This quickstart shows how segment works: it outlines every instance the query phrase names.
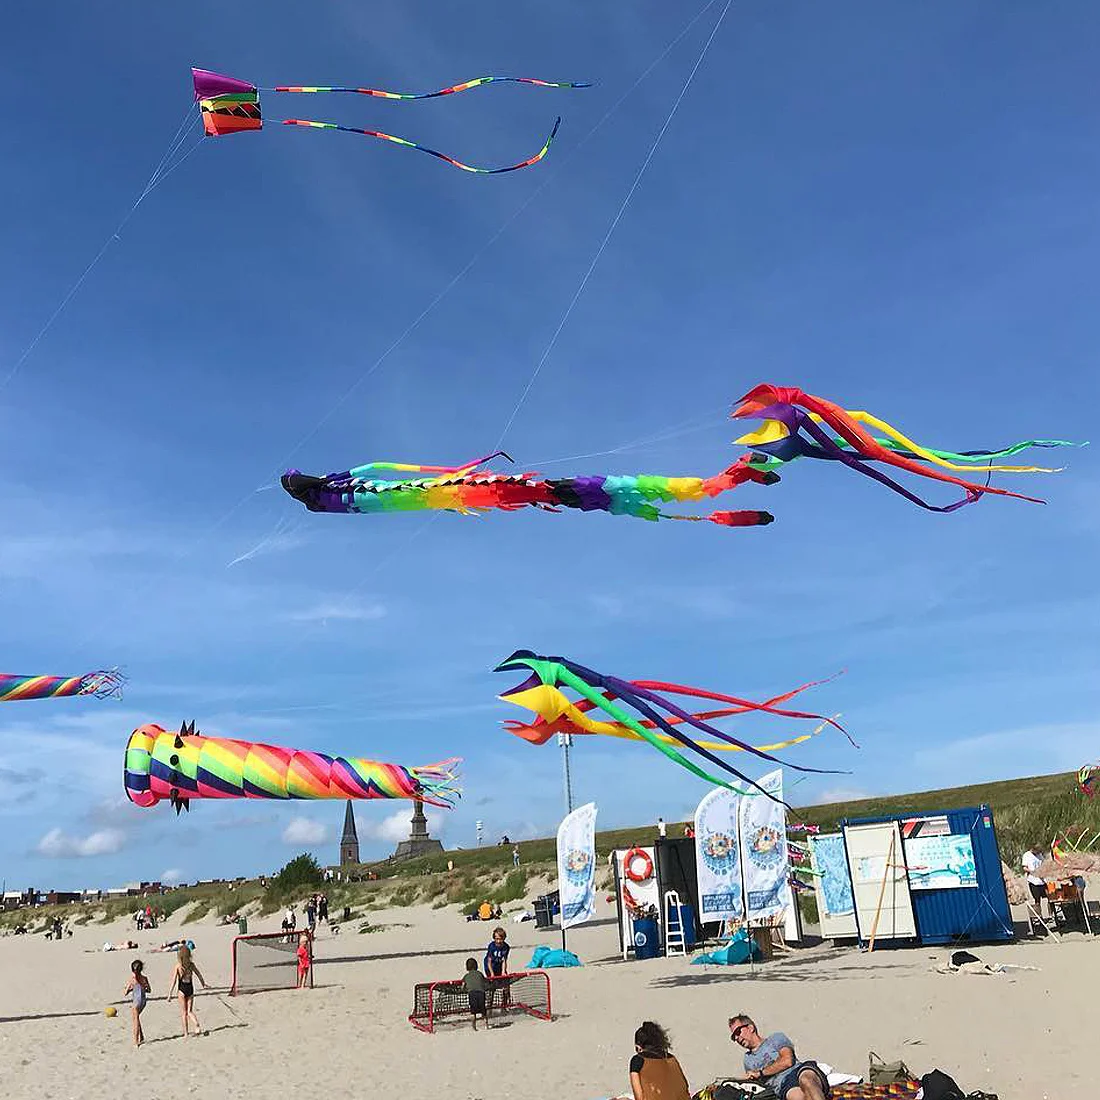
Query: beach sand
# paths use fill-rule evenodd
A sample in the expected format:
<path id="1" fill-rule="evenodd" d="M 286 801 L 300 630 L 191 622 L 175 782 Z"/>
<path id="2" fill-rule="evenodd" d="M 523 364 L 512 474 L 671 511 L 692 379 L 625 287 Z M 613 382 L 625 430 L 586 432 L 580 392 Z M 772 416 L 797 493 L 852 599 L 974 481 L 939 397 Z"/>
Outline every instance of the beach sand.
<path id="1" fill-rule="evenodd" d="M 455 1025 L 427 1035 L 408 1024 L 415 982 L 461 977 L 467 955 L 481 959 L 491 925 L 466 923 L 456 910 L 413 907 L 370 914 L 383 931 L 357 935 L 355 921 L 334 937 L 323 925 L 316 941 L 315 989 L 229 997 L 230 945 L 237 928 L 171 919 L 155 931 L 134 933 L 132 922 L 80 927 L 59 944 L 37 936 L 0 938 L 0 1076 L 7 1096 L 91 1100 L 110 1097 L 176 1098 L 191 1096 L 261 1100 L 307 1095 L 337 1098 L 429 1096 L 458 1100 L 535 1097 L 587 1100 L 629 1092 L 627 1069 L 635 1026 L 649 1017 L 667 1026 L 693 1089 L 740 1070 L 741 1052 L 729 1042 L 726 1018 L 740 1011 L 754 1015 L 762 1031 L 783 1029 L 794 1039 L 799 1056 L 818 1058 L 843 1071 L 865 1074 L 869 1050 L 921 1073 L 939 1066 L 968 1091 L 980 1088 L 1005 1100 L 1095 1097 L 1087 1012 L 1100 962 L 1100 945 L 1080 937 L 973 949 L 983 960 L 1040 967 L 996 977 L 935 973 L 950 952 L 926 948 L 861 952 L 824 945 L 798 950 L 752 969 L 691 966 L 684 958 L 621 962 L 613 908 L 601 900 L 601 921 L 569 932 L 569 946 L 585 961 L 583 968 L 551 971 L 554 1022 L 517 1017 L 488 1032 Z M 194 938 L 196 962 L 221 993 L 199 992 L 196 1005 L 206 1036 L 182 1040 L 178 1005 L 164 1000 L 175 958 L 149 949 L 180 936 Z M 142 1017 L 147 1043 L 138 1050 L 132 1046 L 130 1010 L 120 997 L 134 957 L 142 958 L 155 995 Z M 512 970 L 522 969 L 537 944 L 560 945 L 560 934 L 507 920 Z M 142 946 L 137 952 L 85 953 L 89 949 L 131 937 Z M 278 931 L 278 916 L 250 920 L 250 931 Z M 103 1015 L 110 1002 L 119 1006 L 114 1020 Z"/>

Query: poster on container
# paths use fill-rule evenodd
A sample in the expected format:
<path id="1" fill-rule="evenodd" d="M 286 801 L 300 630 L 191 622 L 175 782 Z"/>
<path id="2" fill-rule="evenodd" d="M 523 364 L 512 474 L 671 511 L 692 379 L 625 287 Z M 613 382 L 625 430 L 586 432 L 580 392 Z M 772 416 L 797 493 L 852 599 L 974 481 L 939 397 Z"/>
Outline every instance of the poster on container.
<path id="1" fill-rule="evenodd" d="M 843 837 L 840 833 L 809 837 L 815 867 L 820 877 L 822 908 L 827 916 L 846 916 L 854 913 L 854 902 Z"/>
<path id="2" fill-rule="evenodd" d="M 567 815 L 560 825 L 557 836 L 557 854 L 561 919 L 562 930 L 583 923 L 592 918 L 596 911 L 595 872 L 596 868 L 595 835 L 596 803 L 588 803 Z"/>
<path id="3" fill-rule="evenodd" d="M 976 865 L 971 837 L 967 834 L 920 836 L 904 841 L 904 850 L 910 886 L 912 891 L 969 888 L 978 888 Z"/>
<path id="4" fill-rule="evenodd" d="M 782 916 L 793 905 L 789 881 L 789 864 L 786 835 L 786 808 L 783 804 L 783 777 L 780 769 L 760 778 L 758 785 L 770 794 L 771 798 L 760 795 L 742 797 L 740 801 L 740 835 L 741 859 L 746 905 L 746 916 L 749 921 L 764 921 Z"/>
<path id="5" fill-rule="evenodd" d="M 718 787 L 707 794 L 698 805 L 694 817 L 697 881 L 701 921 L 706 923 L 728 920 L 744 920 L 743 882 L 738 837 L 738 823 L 740 795 L 726 788 Z"/>

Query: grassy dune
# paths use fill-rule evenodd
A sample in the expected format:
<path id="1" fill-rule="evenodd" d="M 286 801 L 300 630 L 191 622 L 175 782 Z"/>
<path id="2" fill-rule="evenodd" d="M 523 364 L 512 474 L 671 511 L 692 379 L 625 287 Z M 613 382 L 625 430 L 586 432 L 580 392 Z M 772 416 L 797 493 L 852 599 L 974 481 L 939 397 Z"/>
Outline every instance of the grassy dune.
<path id="1" fill-rule="evenodd" d="M 376 872 L 378 880 L 326 884 L 331 913 L 338 918 L 347 905 L 366 930 L 370 911 L 430 902 L 436 909 L 452 904 L 467 912 L 485 900 L 504 905 L 531 896 L 556 877 L 554 838 L 521 842 L 522 868 L 513 871 L 511 845 L 445 852 L 398 864 L 382 863 L 361 865 L 360 873 Z M 880 797 L 796 809 L 792 818 L 833 830 L 842 819 L 925 812 L 986 804 L 992 806 L 1002 857 L 1014 867 L 1023 849 L 1036 842 L 1047 846 L 1056 835 L 1067 833 L 1073 838 L 1100 832 L 1100 798 L 1091 801 L 1078 792 L 1073 772 L 1022 779 Z M 226 916 L 239 912 L 272 914 L 287 903 L 299 902 L 312 891 L 306 886 L 285 894 L 251 881 L 178 888 L 152 901 L 170 914 L 169 925 L 174 928 L 210 917 Z M 140 899 L 130 898 L 89 905 L 79 904 L 0 913 L 0 929 L 10 929 L 25 921 L 32 932 L 43 931 L 56 912 L 72 923 L 105 922 L 135 912 Z M 610 886 L 604 864 L 609 850 L 652 842 L 656 832 L 653 824 L 597 833 L 599 889 Z M 682 824 L 669 823 L 670 836 L 682 834 Z"/>

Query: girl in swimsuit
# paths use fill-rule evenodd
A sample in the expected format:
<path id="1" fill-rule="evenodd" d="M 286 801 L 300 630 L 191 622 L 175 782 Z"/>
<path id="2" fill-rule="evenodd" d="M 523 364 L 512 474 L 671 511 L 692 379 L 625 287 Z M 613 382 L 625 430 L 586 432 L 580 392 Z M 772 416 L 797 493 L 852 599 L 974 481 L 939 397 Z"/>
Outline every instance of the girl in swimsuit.
<path id="1" fill-rule="evenodd" d="M 203 976 L 191 957 L 191 949 L 185 943 L 178 948 L 176 965 L 168 996 L 169 1000 L 177 987 L 183 1024 L 183 1033 L 185 1037 L 189 1035 L 189 1020 L 194 1022 L 195 1034 L 201 1034 L 201 1027 L 193 1008 L 194 994 L 194 978 L 198 978 L 205 989 L 207 985 Z"/>
<path id="2" fill-rule="evenodd" d="M 131 976 L 124 991 L 126 996 L 132 996 L 132 1017 L 135 1046 L 140 1046 L 144 1041 L 144 1034 L 141 1026 L 140 1015 L 146 1004 L 147 998 L 151 991 L 149 982 L 143 973 L 143 964 L 141 960 L 134 960 L 131 965 Z"/>

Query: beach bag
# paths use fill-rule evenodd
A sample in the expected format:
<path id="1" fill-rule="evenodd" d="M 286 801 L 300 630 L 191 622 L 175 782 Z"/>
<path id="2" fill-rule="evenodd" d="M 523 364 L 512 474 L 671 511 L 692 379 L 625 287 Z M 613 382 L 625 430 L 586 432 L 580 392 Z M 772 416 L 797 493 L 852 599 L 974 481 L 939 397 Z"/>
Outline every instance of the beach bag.
<path id="1" fill-rule="evenodd" d="M 887 1085 L 902 1081 L 916 1079 L 912 1073 L 903 1061 L 885 1062 L 872 1050 L 869 1054 L 868 1084 L 877 1085 Z"/>
<path id="2" fill-rule="evenodd" d="M 936 1069 L 924 1075 L 920 1080 L 924 1100 L 966 1100 L 962 1091 L 955 1081 L 948 1075 Z"/>

